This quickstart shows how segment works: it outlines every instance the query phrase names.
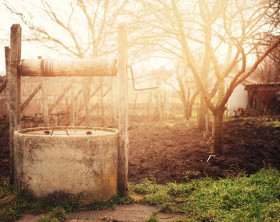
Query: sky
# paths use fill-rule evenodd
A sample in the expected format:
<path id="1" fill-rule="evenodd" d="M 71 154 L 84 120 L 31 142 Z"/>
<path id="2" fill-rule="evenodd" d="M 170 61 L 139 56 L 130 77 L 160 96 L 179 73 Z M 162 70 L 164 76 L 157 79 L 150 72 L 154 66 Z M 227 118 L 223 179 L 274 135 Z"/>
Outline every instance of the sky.
<path id="1" fill-rule="evenodd" d="M 0 48 L 1 46 L 0 53 L 0 74 L 6 73 L 5 72 L 5 51 L 4 47 L 10 45 L 10 29 L 13 24 L 20 24 L 19 20 L 16 16 L 9 13 L 3 4 L 4 3 L 0 0 Z M 33 42 L 24 42 L 23 40 L 22 45 L 22 58 L 34 58 L 34 55 L 38 56 L 38 51 L 42 51 L 44 55 L 51 53 L 44 48 L 40 46 L 40 44 Z M 22 29 L 22 35 L 24 35 L 24 29 L 22 24 L 21 23 Z M 17 1 L 15 0 L 9 0 L 12 1 Z"/>
<path id="2" fill-rule="evenodd" d="M 5 72 L 5 52 L 4 47 L 9 46 L 10 36 L 10 29 L 13 24 L 21 24 L 22 30 L 22 37 L 27 33 L 27 29 L 16 16 L 12 14 L 8 11 L 3 3 L 3 0 L 0 0 L 0 47 L 2 48 L 0 51 L 0 75 L 3 75 Z M 32 58 L 36 58 L 41 55 L 43 58 L 53 57 L 52 58 L 60 57 L 60 55 L 44 47 L 39 43 L 22 41 L 22 45 L 21 56 L 22 59 Z M 158 68 L 164 66 L 168 68 L 170 67 L 170 63 L 167 59 L 159 58 L 151 58 L 145 61 L 145 65 L 141 64 L 136 65 L 135 70 L 136 75 L 139 73 L 143 72 L 143 67 L 149 67 L 150 70 Z M 27 0 L 22 0 L 19 2 L 19 0 L 9 0 L 9 2 L 18 2 L 23 4 Z M 35 15 L 36 19 L 40 20 L 41 18 Z M 65 1 L 64 0 L 60 0 L 61 4 Z M 51 25 L 49 24 L 44 22 L 44 25 Z M 28 8 L 28 4 L 25 4 Z"/>

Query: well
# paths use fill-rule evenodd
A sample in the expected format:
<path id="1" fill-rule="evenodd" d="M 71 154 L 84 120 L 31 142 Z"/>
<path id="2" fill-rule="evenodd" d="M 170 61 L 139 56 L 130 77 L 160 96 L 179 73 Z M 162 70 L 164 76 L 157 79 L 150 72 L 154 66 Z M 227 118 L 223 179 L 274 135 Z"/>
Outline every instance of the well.
<path id="1" fill-rule="evenodd" d="M 15 183 L 19 189 L 26 195 L 37 198 L 65 199 L 72 198 L 79 198 L 83 200 L 102 200 L 106 201 L 116 194 L 117 190 L 118 166 L 118 130 L 114 129 L 93 127 L 70 127 L 41 128 L 32 128 L 16 131 L 14 132 L 15 160 L 15 171 L 14 175 Z"/>

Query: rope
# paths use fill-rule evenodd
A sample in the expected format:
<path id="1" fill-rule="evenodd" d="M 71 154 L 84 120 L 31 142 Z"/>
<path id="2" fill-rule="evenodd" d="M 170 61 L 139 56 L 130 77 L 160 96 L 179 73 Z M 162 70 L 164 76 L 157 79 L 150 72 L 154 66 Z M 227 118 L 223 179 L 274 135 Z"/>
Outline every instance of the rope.
<path id="1" fill-rule="evenodd" d="M 42 75 L 45 76 L 53 76 L 54 72 L 53 74 L 53 67 L 54 59 L 42 59 L 41 62 L 41 67 L 40 67 Z"/>

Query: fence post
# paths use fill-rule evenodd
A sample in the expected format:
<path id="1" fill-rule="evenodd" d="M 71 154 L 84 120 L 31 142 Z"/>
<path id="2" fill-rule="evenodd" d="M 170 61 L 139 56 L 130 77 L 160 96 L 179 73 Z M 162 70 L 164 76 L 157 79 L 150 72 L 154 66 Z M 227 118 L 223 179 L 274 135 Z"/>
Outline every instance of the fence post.
<path id="1" fill-rule="evenodd" d="M 70 126 L 74 126 L 75 124 L 75 111 L 74 106 L 75 108 L 74 104 L 75 100 L 74 96 L 75 98 L 75 77 L 71 77 L 71 101 L 70 108 L 71 106 L 70 111 Z"/>
<path id="2" fill-rule="evenodd" d="M 14 131 L 20 128 L 20 115 L 21 81 L 21 77 L 18 72 L 17 69 L 21 56 L 21 28 L 19 24 L 15 24 L 11 26 L 10 44 L 10 48 L 8 47 L 5 48 L 6 67 L 7 77 L 7 88 L 8 102 L 9 124 L 10 146 L 10 156 L 9 160 L 10 174 L 10 183 L 13 184 L 14 182 Z"/>
<path id="3" fill-rule="evenodd" d="M 40 76 L 41 86 L 41 95 L 42 99 L 43 115 L 43 123 L 44 127 L 49 127 L 49 118 L 48 105 L 48 101 L 46 92 L 46 88 L 45 85 L 46 87 L 45 81 L 43 75 L 41 78 Z"/>
<path id="4" fill-rule="evenodd" d="M 128 91 L 127 68 L 127 37 L 126 28 L 125 24 L 120 24 L 118 30 L 118 55 L 119 53 L 118 61 L 119 83 L 119 140 L 118 163 L 118 190 L 121 195 L 125 196 L 127 193 L 128 171 L 128 134 L 127 130 L 128 126 Z"/>

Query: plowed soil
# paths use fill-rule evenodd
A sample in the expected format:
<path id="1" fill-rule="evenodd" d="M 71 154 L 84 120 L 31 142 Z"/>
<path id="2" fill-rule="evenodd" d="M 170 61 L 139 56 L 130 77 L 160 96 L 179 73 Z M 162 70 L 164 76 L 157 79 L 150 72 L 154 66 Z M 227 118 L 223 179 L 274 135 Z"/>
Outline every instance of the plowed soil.
<path id="1" fill-rule="evenodd" d="M 131 123 L 129 130 L 129 181 L 132 183 L 138 183 L 142 181 L 146 178 L 158 183 L 175 182 L 183 182 L 189 179 L 203 177 L 207 175 L 213 177 L 225 177 L 229 175 L 236 175 L 241 172 L 245 172 L 249 174 L 253 173 L 265 167 L 274 167 L 280 170 L 280 127 L 272 127 L 265 124 L 266 121 L 280 120 L 279 115 L 272 118 L 239 118 L 224 122 L 224 147 L 225 151 L 223 155 L 209 158 L 209 150 L 212 144 L 211 133 L 211 129 L 209 135 L 205 135 L 205 132 L 200 132 L 194 124 L 187 126 L 180 120 L 171 120 L 170 123 Z M 7 123 L 7 119 L 1 119 L 0 140 L 0 183 L 7 179 L 9 174 L 9 149 Z"/>
<path id="2" fill-rule="evenodd" d="M 274 167 L 280 170 L 280 127 L 276 127 L 266 126 L 265 121 L 280 120 L 279 116 L 271 118 L 256 118 L 236 119 L 231 120 L 224 123 L 224 155 L 213 157 L 207 162 L 209 155 L 209 150 L 213 142 L 210 135 L 199 132 L 196 126 L 186 126 L 182 123 L 178 123 L 174 126 L 167 126 L 171 124 L 145 124 L 138 126 L 132 126 L 129 132 L 130 139 L 129 164 L 129 182 L 141 182 L 145 177 L 158 183 L 175 182 L 182 182 L 189 179 L 203 177 L 207 175 L 213 177 L 220 177 L 233 176 L 243 172 L 251 174 L 265 167 Z"/>

